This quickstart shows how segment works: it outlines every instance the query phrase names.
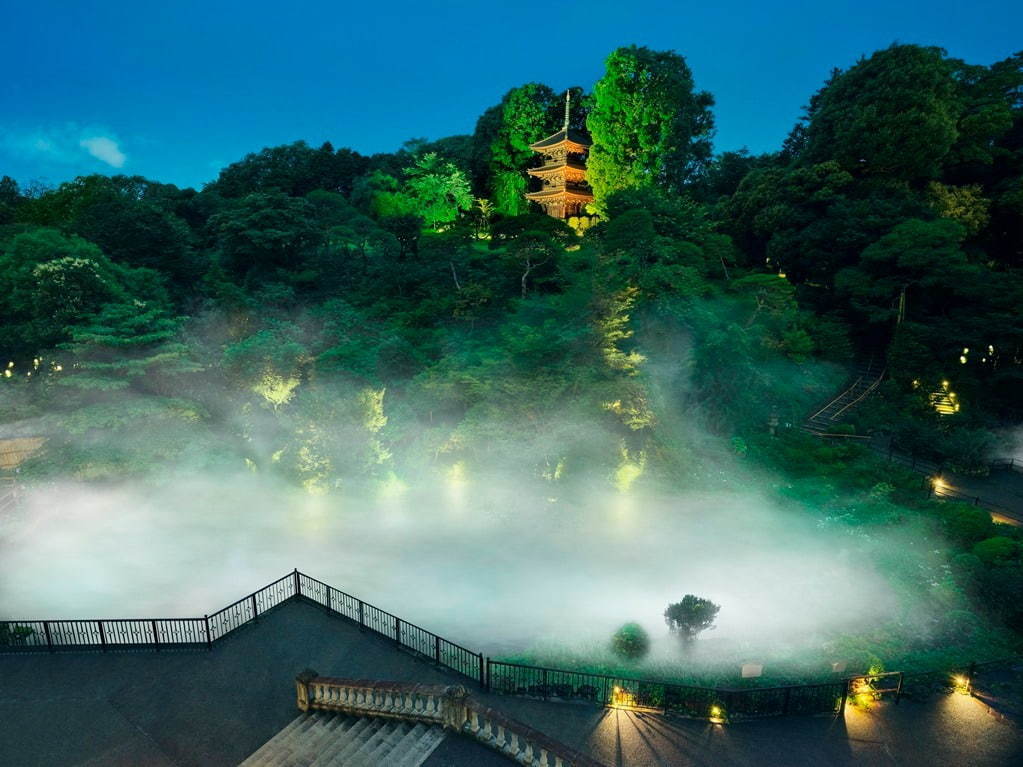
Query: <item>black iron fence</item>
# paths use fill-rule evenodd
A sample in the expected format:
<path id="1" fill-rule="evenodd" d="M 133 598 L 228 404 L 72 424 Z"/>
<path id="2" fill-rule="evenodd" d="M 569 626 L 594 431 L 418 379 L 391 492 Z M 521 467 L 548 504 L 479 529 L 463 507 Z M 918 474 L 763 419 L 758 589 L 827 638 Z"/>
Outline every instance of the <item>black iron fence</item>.
<path id="1" fill-rule="evenodd" d="M 303 598 L 325 607 L 331 613 L 348 619 L 362 627 L 394 641 L 398 647 L 472 679 L 480 685 L 484 684 L 484 656 L 444 638 L 302 573 L 297 572 L 298 594 Z"/>
<path id="2" fill-rule="evenodd" d="M 485 661 L 483 654 L 474 652 L 296 570 L 213 614 L 197 618 L 44 620 L 0 621 L 0 651 L 34 651 L 134 649 L 180 649 L 211 648 L 214 643 L 289 600 L 302 599 L 322 606 L 329 612 L 394 641 L 397 647 L 468 677 L 480 685 L 484 685 Z"/>
<path id="3" fill-rule="evenodd" d="M 870 676 L 856 676 L 810 684 L 769 687 L 712 688 L 495 661 L 455 643 L 296 570 L 211 615 L 193 618 L 48 620 L 0 621 L 0 652 L 129 649 L 206 648 L 291 599 L 304 600 L 393 642 L 395 647 L 467 677 L 489 692 L 550 700 L 583 701 L 599 705 L 656 709 L 687 716 L 720 720 L 794 714 L 841 713 L 850 695 L 895 693 L 897 701 L 903 690 L 903 673 L 895 672 Z M 955 679 L 970 681 L 978 671 L 1023 663 L 1023 658 L 1012 658 L 985 664 L 971 664 L 955 671 L 905 675 L 920 689 L 929 684 L 960 684 Z"/>
<path id="4" fill-rule="evenodd" d="M 794 714 L 838 713 L 844 704 L 848 683 L 846 678 L 816 684 L 753 688 L 710 688 L 617 676 L 570 671 L 487 660 L 487 687 L 492 692 L 541 698 L 546 700 L 583 701 L 610 706 L 648 708 L 694 717 L 715 719 L 755 717 Z"/>

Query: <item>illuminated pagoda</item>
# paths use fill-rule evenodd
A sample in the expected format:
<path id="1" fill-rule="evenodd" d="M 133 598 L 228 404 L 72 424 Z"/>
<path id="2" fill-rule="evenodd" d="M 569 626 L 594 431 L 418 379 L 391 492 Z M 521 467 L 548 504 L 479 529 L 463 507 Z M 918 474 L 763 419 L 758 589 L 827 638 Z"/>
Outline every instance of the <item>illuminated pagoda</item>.
<path id="1" fill-rule="evenodd" d="M 528 169 L 528 173 L 542 181 L 542 186 L 538 191 L 526 193 L 526 198 L 539 204 L 548 215 L 562 219 L 585 216 L 587 204 L 593 201 L 593 195 L 586 177 L 586 157 L 590 143 L 587 136 L 569 128 L 570 92 L 566 91 L 564 124 L 561 130 L 548 137 L 529 145 L 531 149 L 543 155 L 544 161 L 541 167 Z"/>

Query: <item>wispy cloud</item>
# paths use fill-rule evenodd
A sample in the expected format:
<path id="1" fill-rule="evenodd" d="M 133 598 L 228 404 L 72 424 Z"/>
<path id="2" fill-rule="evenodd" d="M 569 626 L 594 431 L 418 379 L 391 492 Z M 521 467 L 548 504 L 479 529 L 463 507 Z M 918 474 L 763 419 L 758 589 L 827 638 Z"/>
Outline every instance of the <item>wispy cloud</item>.
<path id="1" fill-rule="evenodd" d="M 0 151 L 28 160 L 69 165 L 88 165 L 93 158 L 114 168 L 122 168 L 128 159 L 119 139 L 112 131 L 96 126 L 86 127 L 70 122 L 65 124 L 22 130 L 0 129 Z"/>
<path id="2" fill-rule="evenodd" d="M 87 138 L 83 138 L 79 143 L 89 154 L 115 168 L 121 168 L 127 159 L 125 154 L 121 151 L 117 141 L 107 136 L 94 136 Z"/>

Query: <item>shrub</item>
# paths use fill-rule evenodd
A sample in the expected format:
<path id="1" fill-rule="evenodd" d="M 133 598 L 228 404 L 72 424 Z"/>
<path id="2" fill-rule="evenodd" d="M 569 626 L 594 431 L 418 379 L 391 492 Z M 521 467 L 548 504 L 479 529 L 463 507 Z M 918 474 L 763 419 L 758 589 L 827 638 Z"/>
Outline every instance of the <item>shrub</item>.
<path id="1" fill-rule="evenodd" d="M 1009 561 L 1016 556 L 1019 546 L 1016 542 L 1005 536 L 993 536 L 975 544 L 972 549 L 973 554 L 986 564 L 993 564 L 997 562 Z"/>
<path id="2" fill-rule="evenodd" d="M 953 504 L 949 503 L 943 517 L 943 523 L 946 533 L 952 540 L 961 545 L 970 545 L 981 541 L 988 537 L 994 530 L 994 525 L 988 512 L 984 510 L 963 504 Z"/>
<path id="3" fill-rule="evenodd" d="M 650 641 L 647 632 L 637 623 L 631 622 L 623 625 L 612 636 L 611 645 L 614 652 L 621 657 L 631 659 L 637 659 L 645 656 L 649 649 Z"/>

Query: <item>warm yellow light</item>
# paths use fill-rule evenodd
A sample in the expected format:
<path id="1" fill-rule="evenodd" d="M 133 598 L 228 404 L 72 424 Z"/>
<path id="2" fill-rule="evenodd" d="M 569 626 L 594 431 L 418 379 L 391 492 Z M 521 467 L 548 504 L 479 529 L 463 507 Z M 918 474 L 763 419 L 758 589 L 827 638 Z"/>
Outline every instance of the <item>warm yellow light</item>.
<path id="1" fill-rule="evenodd" d="M 721 711 L 720 707 L 716 706 L 712 706 L 710 710 L 711 716 L 716 717 L 714 718 L 720 717 Z"/>
<path id="2" fill-rule="evenodd" d="M 778 271 L 778 276 L 783 279 L 787 276 L 785 272 L 784 271 L 780 271 L 779 273 Z"/>
<path id="3" fill-rule="evenodd" d="M 969 348 L 963 348 L 962 354 L 966 356 L 969 352 Z"/>
<path id="4" fill-rule="evenodd" d="M 967 360 L 966 356 L 960 356 L 960 360 L 961 364 L 966 364 Z"/>
<path id="5" fill-rule="evenodd" d="M 950 385 L 949 381 L 947 380 L 943 380 L 942 383 L 942 387 L 947 390 Z"/>

